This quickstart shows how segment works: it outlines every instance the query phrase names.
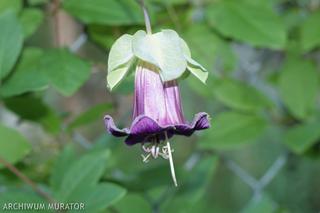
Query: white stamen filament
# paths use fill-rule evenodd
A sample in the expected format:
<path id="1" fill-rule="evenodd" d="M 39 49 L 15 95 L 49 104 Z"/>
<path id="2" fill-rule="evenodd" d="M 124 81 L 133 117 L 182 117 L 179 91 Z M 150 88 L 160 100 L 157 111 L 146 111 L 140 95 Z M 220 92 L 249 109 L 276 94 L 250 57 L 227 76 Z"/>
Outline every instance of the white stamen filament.
<path id="1" fill-rule="evenodd" d="M 170 143 L 171 142 L 167 141 L 168 152 L 169 156 L 169 160 L 171 172 L 172 178 L 175 186 L 177 187 L 178 185 L 177 186 L 177 181 L 176 179 L 174 166 L 173 162 L 172 153 L 170 145 Z"/>
<path id="2" fill-rule="evenodd" d="M 177 187 L 178 186 L 175 174 L 174 164 L 173 161 L 171 148 L 170 143 L 168 139 L 167 132 L 165 132 L 166 142 L 167 140 L 167 146 L 169 158 L 170 168 L 172 177 L 175 187 Z"/>

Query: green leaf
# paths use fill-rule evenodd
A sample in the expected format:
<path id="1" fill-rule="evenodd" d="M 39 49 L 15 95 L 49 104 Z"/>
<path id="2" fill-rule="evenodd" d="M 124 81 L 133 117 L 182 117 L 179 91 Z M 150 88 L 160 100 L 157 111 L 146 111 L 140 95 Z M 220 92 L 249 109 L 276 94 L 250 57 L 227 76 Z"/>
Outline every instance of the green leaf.
<path id="1" fill-rule="evenodd" d="M 312 122 L 314 123 L 303 124 L 297 125 L 289 129 L 285 136 L 285 142 L 290 149 L 296 153 L 301 154 L 306 151 L 310 148 L 317 142 L 319 141 L 320 137 L 320 122 Z"/>
<path id="2" fill-rule="evenodd" d="M 41 119 L 43 117 L 48 113 L 48 109 L 44 104 L 41 99 L 37 98 L 34 96 L 15 96 L 17 97 L 7 98 L 9 99 L 4 99 L 5 106 L 8 108 L 13 112 L 14 112 L 19 115 L 20 118 L 23 119 L 37 121 Z"/>
<path id="3" fill-rule="evenodd" d="M 22 8 L 22 0 L 1 0 L 0 3 L 0 14 L 8 10 L 10 10 L 16 14 L 20 13 L 19 12 Z"/>
<path id="4" fill-rule="evenodd" d="M 177 213 L 189 213 L 194 212 L 194 207 L 201 201 L 205 198 L 206 192 L 211 180 L 214 173 L 218 165 L 218 160 L 217 156 L 212 156 L 199 160 L 192 170 L 188 171 L 187 175 L 185 175 L 185 180 L 180 184 L 182 185 L 179 189 L 175 196 L 170 199 L 168 204 L 161 205 L 165 208 L 161 210 L 164 212 L 173 213 L 179 212 Z"/>
<path id="5" fill-rule="evenodd" d="M 284 25 L 282 21 L 273 10 L 262 5 L 252 4 L 243 2 L 239 3 L 238 1 L 221 1 L 213 4 L 206 9 L 208 20 L 212 27 L 216 29 L 225 36 L 260 47 L 267 47 L 273 49 L 283 49 L 286 43 L 286 33 Z"/>
<path id="6" fill-rule="evenodd" d="M 247 111 L 256 111 L 263 108 L 270 106 L 271 102 L 260 92 L 253 87 L 246 84 L 242 82 L 231 79 L 224 79 L 216 82 L 214 89 L 214 93 L 217 99 L 226 105 L 234 109 L 242 110 Z"/>
<path id="7" fill-rule="evenodd" d="M 276 211 L 277 207 L 277 204 L 266 194 L 264 194 L 260 196 L 259 199 L 254 199 L 251 201 L 249 203 L 241 212 L 242 213 L 254 213 L 258 212 L 261 213 L 265 213 L 278 212 Z"/>
<path id="8" fill-rule="evenodd" d="M 168 186 L 168 183 L 171 183 L 171 178 L 168 172 L 168 164 L 157 164 L 147 167 L 142 167 L 136 164 L 132 165 L 128 164 L 128 161 L 123 161 L 123 158 L 134 159 L 129 157 L 129 153 L 118 153 L 117 159 L 118 162 L 122 161 L 120 164 L 124 164 L 127 170 L 131 171 L 126 174 L 126 175 L 119 177 L 118 181 L 119 180 L 131 191 L 146 191 L 157 187 L 164 186 Z M 176 168 L 177 176 L 179 173 L 180 168 Z M 134 174 L 133 172 L 134 169 Z"/>
<path id="9" fill-rule="evenodd" d="M 272 8 L 274 5 L 274 3 L 277 3 L 281 1 L 282 0 L 278 1 L 280 0 L 264 0 L 260 1 L 250 0 L 242 0 L 240 1 L 248 4 L 251 4 L 262 7 L 268 8 Z"/>
<path id="10" fill-rule="evenodd" d="M 41 124 L 46 130 L 52 133 L 57 133 L 61 131 L 61 121 L 54 111 L 47 106 L 40 98 L 30 95 L 25 96 L 20 96 L 4 99 L 5 106 L 10 110 L 18 115 L 20 119 L 23 119 L 37 122 Z"/>
<path id="11" fill-rule="evenodd" d="M 89 0 L 64 0 L 63 5 L 64 9 L 72 15 L 76 17 L 86 24 L 96 23 L 97 24 L 109 25 L 114 26 L 124 25 L 143 24 L 143 16 L 140 9 L 139 5 L 135 1 L 129 0 Z"/>
<path id="12" fill-rule="evenodd" d="M 74 148 L 72 145 L 73 144 L 67 144 L 64 148 L 62 152 L 57 157 L 52 170 L 52 174 L 50 177 L 50 184 L 51 188 L 55 191 L 57 191 L 61 185 L 64 179 L 64 174 L 68 171 L 70 167 L 70 163 L 75 161 L 76 160 L 76 156 Z"/>
<path id="13" fill-rule="evenodd" d="M 67 96 L 71 95 L 78 90 L 81 85 L 90 77 L 90 64 L 74 55 L 67 50 L 63 49 L 54 49 L 43 52 L 42 50 L 34 48 L 29 48 L 24 51 L 21 61 L 12 76 L 5 82 L 0 91 L 2 96 L 6 97 L 14 95 L 22 94 L 29 91 L 35 91 L 44 89 L 50 84 L 62 94 Z"/>
<path id="14" fill-rule="evenodd" d="M 195 92 L 197 94 L 203 97 L 213 99 L 213 93 L 211 89 L 207 89 L 213 87 L 215 81 L 213 76 L 210 76 L 210 77 L 206 83 L 207 84 L 200 83 L 199 80 L 192 76 L 187 78 L 186 81 L 191 90 Z"/>
<path id="15" fill-rule="evenodd" d="M 110 49 L 112 46 L 115 39 L 115 35 L 112 34 L 114 34 L 112 31 L 113 29 L 107 26 L 97 25 L 91 25 L 87 26 L 90 39 L 105 49 Z"/>
<path id="16" fill-rule="evenodd" d="M 117 203 L 114 207 L 118 212 L 127 213 L 147 213 L 152 212 L 151 206 L 150 205 L 147 201 L 142 195 L 135 193 L 129 193 L 122 199 L 118 202 Z"/>
<path id="17" fill-rule="evenodd" d="M 34 5 L 39 5 L 44 4 L 49 2 L 51 0 L 28 0 L 28 3 L 31 5 L 36 6 Z"/>
<path id="18" fill-rule="evenodd" d="M 1 28 L 0 35 L 0 82 L 2 78 L 3 78 L 10 72 L 14 65 L 19 55 L 22 48 L 23 40 L 23 36 L 20 24 L 17 19 L 15 15 L 11 12 L 7 12 L 1 15 L 0 16 L 0 24 Z"/>
<path id="19" fill-rule="evenodd" d="M 105 151 L 94 152 L 86 155 L 75 161 L 69 166 L 67 171 L 63 174 L 59 174 L 64 176 L 61 184 L 59 188 L 56 192 L 56 197 L 59 201 L 63 202 L 72 201 L 75 197 L 79 196 L 79 191 L 86 187 L 91 187 L 95 186 L 102 175 L 106 167 L 106 162 L 111 152 L 103 150 Z"/>
<path id="20" fill-rule="evenodd" d="M 97 120 L 101 120 L 106 112 L 108 112 L 112 109 L 112 105 L 109 103 L 101 103 L 103 104 L 98 104 L 88 110 L 84 112 L 79 115 L 69 124 L 69 128 L 71 129 L 76 128 L 83 125 L 88 124 Z"/>
<path id="21" fill-rule="evenodd" d="M 48 112 L 46 116 L 44 117 L 39 121 L 41 125 L 42 125 L 44 129 L 50 133 L 55 134 L 61 133 L 62 129 L 62 123 L 61 119 L 52 109 L 48 108 Z"/>
<path id="22" fill-rule="evenodd" d="M 205 157 L 198 162 L 190 172 L 190 174 L 186 180 L 186 181 L 183 188 L 181 188 L 179 192 L 181 197 L 184 197 L 184 199 L 190 200 L 191 205 L 197 202 L 203 198 L 205 194 L 207 186 L 209 185 L 213 175 L 217 168 L 218 164 L 218 157 L 216 156 L 211 156 L 209 157 Z"/>
<path id="23" fill-rule="evenodd" d="M 5 212 L 16 212 L 19 210 L 12 211 L 12 209 L 8 208 L 8 204 L 11 203 L 27 203 L 42 204 L 47 205 L 47 202 L 40 197 L 34 192 L 30 189 L 18 189 L 9 187 L 5 192 L 1 193 L 0 194 L 0 202 L 1 210 L 3 210 Z M 40 211 L 40 210 L 36 212 L 48 212 L 46 211 Z M 7 209 L 6 210 L 4 209 L 6 206 Z"/>
<path id="24" fill-rule="evenodd" d="M 46 76 L 51 85 L 61 93 L 66 96 L 69 96 L 76 92 L 88 79 L 90 75 L 90 64 L 69 52 L 68 50 L 64 49 L 53 49 L 46 52 L 44 56 L 41 60 L 41 66 L 42 70 Z"/>
<path id="25" fill-rule="evenodd" d="M 168 5 L 175 5 L 188 4 L 188 0 L 150 0 L 150 2 L 161 3 L 159 4 Z"/>
<path id="26" fill-rule="evenodd" d="M 204 143 L 200 143 L 200 146 L 205 148 L 224 149 L 229 149 L 236 148 L 243 145 L 253 142 L 265 132 L 267 125 L 266 121 L 262 118 L 256 115 L 247 114 L 243 114 L 231 111 L 227 112 L 221 113 L 212 119 L 213 121 L 212 126 L 209 130 L 205 131 L 203 138 Z"/>
<path id="27" fill-rule="evenodd" d="M 43 57 L 43 50 L 36 48 L 27 48 L 23 51 L 21 59 L 18 64 L 12 75 L 3 83 L 0 88 L 0 92 L 1 96 L 6 97 L 22 94 L 26 92 L 42 90 L 48 86 L 47 79 L 44 73 L 39 64 L 39 62 Z"/>
<path id="28" fill-rule="evenodd" d="M 89 188 L 82 194 L 81 194 L 77 200 L 79 200 L 85 203 L 85 208 L 86 212 L 101 212 L 111 205 L 113 205 L 116 203 L 125 196 L 126 192 L 127 191 L 123 188 L 115 184 L 111 183 L 102 183 L 90 188 Z M 70 211 L 73 212 L 79 212 L 77 211 Z"/>
<path id="29" fill-rule="evenodd" d="M 0 145 L 0 157 L 13 164 L 17 162 L 27 155 L 30 151 L 31 150 L 31 146 L 29 142 L 18 132 L 17 131 L 2 124 L 0 124 L 0 138 L 1 136 Z M 0 164 L 0 168 L 3 168 L 3 165 Z"/>
<path id="30" fill-rule="evenodd" d="M 180 38 L 176 32 L 172 30 L 163 30 L 160 32 L 150 35 L 146 34 L 145 32 L 140 30 L 134 35 L 133 40 L 133 49 L 134 55 L 140 59 L 150 63 L 156 66 L 160 69 L 160 75 L 163 81 L 168 81 L 172 80 L 177 79 L 182 76 L 186 69 L 187 63 L 182 51 L 181 47 Z"/>
<path id="31" fill-rule="evenodd" d="M 35 32 L 42 22 L 44 18 L 43 12 L 41 10 L 37 9 L 24 9 L 20 17 L 20 21 L 22 25 L 24 36 L 26 38 L 30 36 Z"/>
<path id="32" fill-rule="evenodd" d="M 309 16 L 301 28 L 301 39 L 302 47 L 305 52 L 309 51 L 315 48 L 320 46 L 320 29 L 317 27 L 320 21 L 320 11 Z"/>
<path id="33" fill-rule="evenodd" d="M 236 59 L 228 43 L 227 43 L 222 40 L 214 33 L 212 31 L 208 26 L 204 25 L 195 25 L 189 28 L 184 35 L 184 36 L 192 51 L 192 56 L 205 67 L 211 72 L 217 63 L 222 64 L 222 68 L 226 70 L 233 70 L 235 66 Z"/>
<path id="34" fill-rule="evenodd" d="M 318 91 L 318 77 L 316 69 L 314 64 L 307 60 L 303 60 L 300 58 L 293 57 L 289 57 L 285 63 L 280 74 L 279 81 L 279 90 L 285 105 L 288 109 L 296 118 L 300 119 L 304 119 L 308 117 L 311 113 L 315 106 L 315 102 Z"/>
<path id="35" fill-rule="evenodd" d="M 291 32 L 294 31 L 295 37 L 294 35 L 295 39 L 288 39 L 288 43 L 290 44 L 290 42 L 295 42 L 299 43 L 299 49 L 300 47 L 300 40 L 296 38 L 296 37 L 300 35 L 297 32 L 297 28 L 301 26 L 305 19 L 304 15 L 303 15 L 299 12 L 301 11 L 294 8 L 287 10 L 282 14 L 283 20 L 284 21 L 287 32 Z M 288 47 L 288 44 L 287 45 Z"/>

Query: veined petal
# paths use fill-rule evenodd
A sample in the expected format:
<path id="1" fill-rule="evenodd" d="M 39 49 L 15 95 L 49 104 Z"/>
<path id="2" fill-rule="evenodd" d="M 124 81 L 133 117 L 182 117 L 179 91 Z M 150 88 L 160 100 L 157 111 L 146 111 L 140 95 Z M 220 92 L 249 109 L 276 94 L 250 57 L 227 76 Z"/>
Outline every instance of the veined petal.
<path id="1" fill-rule="evenodd" d="M 166 123 L 166 115 L 165 96 L 164 92 L 163 85 L 156 67 L 147 63 L 143 63 L 137 67 L 135 74 L 135 82 L 134 103 L 133 118 L 137 117 L 140 115 L 144 115 L 148 116 L 161 123 Z"/>

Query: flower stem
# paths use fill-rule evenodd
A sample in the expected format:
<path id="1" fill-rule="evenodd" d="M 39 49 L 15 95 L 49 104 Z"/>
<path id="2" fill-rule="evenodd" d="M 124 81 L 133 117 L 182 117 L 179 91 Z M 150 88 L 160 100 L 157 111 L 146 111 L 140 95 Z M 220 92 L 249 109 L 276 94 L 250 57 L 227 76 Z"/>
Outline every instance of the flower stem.
<path id="1" fill-rule="evenodd" d="M 60 47 L 61 46 L 60 31 L 60 21 L 59 12 L 60 4 L 60 0 L 54 0 L 53 3 L 53 11 L 54 31 L 54 35 L 55 45 L 56 47 Z"/>
<path id="2" fill-rule="evenodd" d="M 143 11 L 144 15 L 144 19 L 147 33 L 150 34 L 152 34 L 151 24 L 150 20 L 150 16 L 149 15 L 146 7 L 145 4 L 144 0 L 139 0 L 139 2 Z"/>
<path id="3" fill-rule="evenodd" d="M 172 178 L 175 186 L 176 187 L 178 186 L 175 173 L 174 165 L 173 161 L 171 148 L 170 143 L 168 139 L 167 132 L 165 132 L 166 142 L 167 140 L 167 146 L 169 158 L 170 167 L 171 171 Z"/>

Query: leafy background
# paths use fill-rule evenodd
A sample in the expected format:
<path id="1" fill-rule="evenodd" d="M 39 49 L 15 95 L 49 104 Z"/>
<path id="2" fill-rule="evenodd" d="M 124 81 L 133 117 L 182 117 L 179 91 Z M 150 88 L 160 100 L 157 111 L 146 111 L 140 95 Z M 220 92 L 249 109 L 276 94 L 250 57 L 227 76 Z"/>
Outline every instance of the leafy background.
<path id="1" fill-rule="evenodd" d="M 134 0 L 0 0 L 0 123 L 0 206 L 7 202 L 47 202 L 51 200 L 62 202 L 82 201 L 86 203 L 86 212 L 295 212 L 320 212 L 320 101 L 319 96 L 320 48 L 320 0 L 147 0 L 154 32 L 168 28 L 175 29 L 190 45 L 193 57 L 209 70 L 210 75 L 206 86 L 192 76 L 180 83 L 186 116 L 191 120 L 194 112 L 207 111 L 212 116 L 212 128 L 190 137 L 176 137 L 172 140 L 179 187 L 174 189 L 171 179 L 168 162 L 160 159 L 143 165 L 140 157 L 141 151 L 140 146 L 126 147 L 121 139 L 112 138 L 105 132 L 102 119 L 104 114 L 112 114 L 122 127 L 130 124 L 133 87 L 133 76 L 128 77 L 111 95 L 107 90 L 105 83 L 107 54 L 113 42 L 123 33 L 132 33 L 144 27 L 141 9 Z M 33 188 L 11 172 L 13 166 L 36 184 Z"/>

